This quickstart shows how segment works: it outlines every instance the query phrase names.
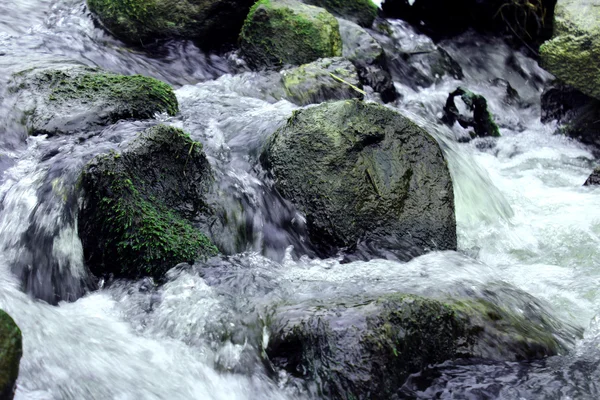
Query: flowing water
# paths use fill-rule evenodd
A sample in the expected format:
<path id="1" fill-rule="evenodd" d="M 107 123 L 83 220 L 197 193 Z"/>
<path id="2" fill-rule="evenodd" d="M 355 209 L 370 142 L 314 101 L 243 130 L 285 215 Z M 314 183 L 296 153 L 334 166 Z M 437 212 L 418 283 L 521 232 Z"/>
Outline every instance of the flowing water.
<path id="1" fill-rule="evenodd" d="M 600 319 L 597 315 L 600 297 L 600 189 L 581 186 L 594 166 L 591 149 L 554 133 L 556 125 L 540 123 L 540 92 L 550 77 L 533 60 L 498 41 L 469 34 L 440 44 L 462 67 L 465 78 L 442 77 L 427 89 L 398 78 L 397 87 L 403 98 L 394 106 L 431 132 L 443 147 L 454 181 L 459 242 L 458 252 L 434 252 L 405 263 L 387 260 L 341 263 L 339 259 L 316 260 L 304 238 L 303 217 L 274 193 L 255 160 L 266 137 L 278 128 L 297 106 L 279 98 L 277 86 L 267 74 L 246 72 L 235 55 L 207 55 L 188 42 L 171 43 L 151 54 L 127 48 L 97 27 L 82 0 L 13 0 L 0 3 L 0 210 L 0 307 L 12 315 L 23 331 L 24 349 L 16 399 L 299 399 L 311 396 L 282 373 L 273 372 L 259 357 L 269 339 L 265 328 L 273 303 L 397 292 L 406 292 L 438 297 L 465 295 L 488 298 L 515 310 L 532 309 L 562 322 L 567 336 L 572 327 L 584 330 L 583 338 L 569 341 L 569 352 L 537 362 L 449 362 L 413 375 L 399 392 L 399 398 L 514 399 L 595 399 L 600 397 Z M 76 201 L 67 201 L 82 166 L 96 154 L 120 148 L 139 131 L 160 121 L 181 127 L 202 143 L 222 183 L 222 200 L 232 214 L 231 231 L 244 233 L 222 239 L 220 245 L 234 255 L 203 264 L 170 270 L 167 283 L 158 288 L 152 281 L 96 283 L 86 271 L 76 227 Z M 28 137 L 7 87 L 11 73 L 38 65 L 58 64 L 77 62 L 127 74 L 139 73 L 161 79 L 175 86 L 181 112 L 175 119 L 159 115 L 155 121 L 122 122 L 102 130 L 65 137 Z M 486 96 L 503 134 L 502 139 L 479 139 L 460 145 L 456 139 L 466 135 L 459 127 L 448 128 L 439 122 L 447 94 L 460 85 Z M 393 40 L 387 45 L 407 49 L 434 45 L 403 23 L 391 22 Z M 505 99 L 506 81 L 519 92 L 520 101 L 510 104 Z M 51 301 L 55 296 L 76 301 L 50 305 L 31 296 Z M 79 297 L 99 284 L 100 289 Z"/>

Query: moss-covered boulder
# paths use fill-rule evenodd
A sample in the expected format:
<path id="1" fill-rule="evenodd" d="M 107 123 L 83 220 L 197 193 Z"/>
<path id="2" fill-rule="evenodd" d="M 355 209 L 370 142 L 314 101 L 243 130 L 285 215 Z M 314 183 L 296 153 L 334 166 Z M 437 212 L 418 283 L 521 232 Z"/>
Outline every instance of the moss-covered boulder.
<path id="1" fill-rule="evenodd" d="M 356 23 L 364 27 L 370 27 L 377 16 L 378 7 L 370 0 L 303 0 L 304 3 L 324 8 L 334 15 Z"/>
<path id="2" fill-rule="evenodd" d="M 213 181 L 211 168 L 203 152 L 202 145 L 194 141 L 183 131 L 169 126 L 159 125 L 142 132 L 125 151 L 98 156 L 86 166 L 81 176 L 81 185 L 84 194 L 78 217 L 79 231 L 83 246 L 86 263 L 94 274 L 101 275 L 112 273 L 117 276 L 136 277 L 147 275 L 159 278 L 169 269 L 178 263 L 191 261 L 216 254 L 217 250 L 205 235 L 197 228 L 197 224 L 210 218 L 211 209 L 205 200 Z"/>
<path id="3" fill-rule="evenodd" d="M 281 306 L 275 311 L 267 354 L 274 366 L 285 370 L 294 377 L 308 382 L 307 386 L 312 395 L 332 399 L 362 399 L 385 400 L 393 398 L 408 376 L 430 365 L 457 358 L 474 357 L 498 360 L 529 360 L 556 354 L 563 348 L 554 334 L 555 325 L 536 315 L 527 315 L 480 300 L 470 300 L 443 302 L 412 295 L 390 294 L 377 298 L 356 298 L 340 299 L 331 304 L 313 301 L 307 303 Z"/>
<path id="4" fill-rule="evenodd" d="M 88 7 L 98 18 L 105 27 L 117 37 L 125 42 L 136 45 L 145 45 L 160 39 L 180 38 L 194 40 L 203 48 L 215 48 L 227 43 L 235 43 L 245 18 L 255 0 L 87 0 Z"/>
<path id="5" fill-rule="evenodd" d="M 291 101 L 300 105 L 305 105 L 315 103 L 320 103 L 324 101 L 355 98 L 363 98 L 362 87 L 359 81 L 356 69 L 349 61 L 342 58 L 330 58 L 323 59 L 291 69 L 281 71 L 283 82 L 287 97 Z"/>
<path id="6" fill-rule="evenodd" d="M 72 133 L 114 123 L 122 119 L 151 119 L 155 114 L 164 112 L 174 116 L 178 111 L 178 103 L 172 88 L 167 84 L 155 79 L 138 75 L 128 76 L 111 73 L 95 68 L 76 66 L 54 69 L 35 69 L 16 74 L 11 85 L 11 91 L 17 93 L 17 106 L 25 115 L 25 122 L 31 135 L 46 134 L 51 135 Z"/>
<path id="7" fill-rule="evenodd" d="M 261 156 L 262 165 L 273 174 L 275 186 L 282 196 L 294 203 L 305 216 L 310 237 L 320 255 L 331 256 L 341 249 L 360 257 L 384 256 L 379 251 L 390 252 L 400 259 L 408 259 L 432 249 L 456 249 L 456 230 L 452 181 L 443 155 L 437 142 L 429 134 L 405 117 L 383 106 L 356 100 L 323 103 L 316 107 L 296 111 L 285 126 L 278 130 L 269 140 Z"/>
<path id="8" fill-rule="evenodd" d="M 454 92 L 450 93 L 443 109 L 443 121 L 447 124 L 451 126 L 458 122 L 464 129 L 473 128 L 469 135 L 473 138 L 490 136 L 497 137 L 501 136 L 498 125 L 495 122 L 492 114 L 488 109 L 487 100 L 482 96 L 474 93 L 459 86 Z M 460 97 L 468 109 L 472 114 L 472 116 L 462 115 L 455 103 L 455 97 Z"/>
<path id="9" fill-rule="evenodd" d="M 304 4 L 294 0 L 259 0 L 251 9 L 240 35 L 240 48 L 243 56 L 252 67 L 279 66 L 286 64 L 299 65 L 309 63 L 320 58 L 342 56 L 342 44 L 337 20 L 324 9 Z"/>
<path id="10" fill-rule="evenodd" d="M 542 45 L 540 51 L 541 65 L 565 83 L 572 86 L 587 95 L 600 99 L 600 0 L 559 0 L 556 7 L 553 38 Z"/>
<path id="11" fill-rule="evenodd" d="M 5 400 L 12 400 L 14 395 L 16 381 L 18 376 L 20 360 L 22 356 L 22 338 L 21 331 L 10 316 L 0 309 L 0 399 Z"/>
<path id="12" fill-rule="evenodd" d="M 384 50 L 378 42 L 364 29 L 352 22 L 341 19 L 338 19 L 339 27 L 343 45 L 343 56 L 353 63 L 357 69 L 361 83 L 372 88 L 375 92 L 379 93 L 383 102 L 387 103 L 395 100 L 398 95 L 388 69 L 387 60 Z"/>

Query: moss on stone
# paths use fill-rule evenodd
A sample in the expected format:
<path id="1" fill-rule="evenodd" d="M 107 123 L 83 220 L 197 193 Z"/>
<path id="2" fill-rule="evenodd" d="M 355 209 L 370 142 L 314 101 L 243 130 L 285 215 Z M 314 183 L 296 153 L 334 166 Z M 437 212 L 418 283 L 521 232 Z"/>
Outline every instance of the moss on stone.
<path id="1" fill-rule="evenodd" d="M 377 17 L 377 13 L 378 7 L 370 0 L 304 0 L 305 3 L 324 8 L 333 14 L 340 17 L 354 22 L 364 27 L 371 27 L 375 18 Z"/>
<path id="2" fill-rule="evenodd" d="M 194 227 L 192 221 L 199 213 L 208 212 L 201 196 L 213 178 L 199 142 L 193 142 L 188 135 L 177 129 L 161 125 L 145 131 L 124 154 L 109 154 L 98 157 L 87 166 L 82 176 L 82 187 L 85 193 L 85 199 L 80 218 L 80 229 L 87 259 L 93 272 L 100 274 L 111 272 L 121 276 L 134 277 L 148 275 L 160 278 L 169 269 L 178 263 L 209 257 L 217 253 L 217 249 L 204 234 Z"/>
<path id="3" fill-rule="evenodd" d="M 22 338 L 21 331 L 10 316 L 0 309 L 0 399 L 11 400 L 13 397 L 15 385 L 18 376 L 20 360 L 22 356 Z"/>
<path id="4" fill-rule="evenodd" d="M 341 56 L 342 50 L 342 44 L 337 20 L 330 14 L 323 9 L 303 4 L 293 0 L 259 0 L 251 9 L 245 22 L 240 35 L 240 47 L 243 55 L 250 64 L 255 67 L 268 66 L 280 66 L 286 64 L 298 65 L 311 62 L 320 58 Z"/>

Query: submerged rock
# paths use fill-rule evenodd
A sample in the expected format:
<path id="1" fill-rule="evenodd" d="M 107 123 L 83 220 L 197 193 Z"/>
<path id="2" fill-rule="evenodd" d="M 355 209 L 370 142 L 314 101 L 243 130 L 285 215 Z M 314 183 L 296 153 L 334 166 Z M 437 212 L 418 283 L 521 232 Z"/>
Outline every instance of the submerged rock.
<path id="1" fill-rule="evenodd" d="M 320 104 L 316 107 L 296 111 L 285 126 L 278 130 L 268 142 L 261 157 L 262 165 L 272 173 L 276 189 L 306 216 L 309 235 L 321 256 L 331 256 L 341 249 L 360 258 L 370 258 L 376 255 L 408 259 L 432 249 L 456 249 L 456 230 L 453 189 L 450 175 L 445 160 L 438 144 L 429 134 L 405 117 L 380 105 L 353 100 Z"/>
<path id="2" fill-rule="evenodd" d="M 377 16 L 378 7 L 370 0 L 303 0 L 303 2 L 309 4 L 327 9 L 328 11 L 337 16 L 353 22 L 365 27 L 370 27 Z"/>
<path id="3" fill-rule="evenodd" d="M 286 64 L 299 65 L 309 63 L 320 58 L 342 56 L 342 44 L 337 20 L 324 9 L 304 4 L 294 0 L 258 0 L 249 13 L 240 35 L 240 47 L 242 55 L 252 67 L 279 66 Z"/>
<path id="4" fill-rule="evenodd" d="M 457 122 L 465 129 L 471 127 L 475 130 L 470 133 L 471 137 L 484 137 L 488 136 L 497 137 L 501 136 L 498 125 L 494 121 L 493 117 L 487 106 L 487 101 L 483 96 L 475 94 L 465 89 L 458 87 L 454 92 L 450 93 L 444 108 L 443 122 L 451 126 Z M 455 103 L 455 97 L 460 97 L 468 109 L 473 113 L 473 117 L 466 116 L 461 114 Z"/>
<path id="5" fill-rule="evenodd" d="M 482 300 L 470 300 L 443 302 L 412 295 L 389 294 L 377 298 L 353 299 L 340 299 L 332 305 L 314 301 L 303 304 L 282 306 L 276 310 L 267 353 L 268 357 L 276 367 L 286 369 L 293 377 L 308 380 L 307 385 L 313 395 L 334 399 L 391 399 L 409 375 L 431 365 L 457 358 L 480 357 L 496 360 L 529 360 L 557 354 L 563 348 L 553 334 L 554 326 L 542 317 L 520 314 Z"/>
<path id="6" fill-rule="evenodd" d="M 320 103 L 324 101 L 357 98 L 363 98 L 363 94 L 361 85 L 359 81 L 355 67 L 349 61 L 342 58 L 330 58 L 328 59 L 323 59 L 288 70 L 281 71 L 284 86 L 286 93 L 286 97 L 291 101 L 299 105 L 305 105 L 315 103 Z"/>
<path id="7" fill-rule="evenodd" d="M 541 66 L 565 83 L 590 96 L 600 99 L 600 0 L 559 0 L 556 6 L 556 12 L 554 24 L 554 37 L 542 45 L 540 50 Z"/>
<path id="8" fill-rule="evenodd" d="M 19 366 L 22 355 L 22 338 L 21 331 L 10 316 L 0 309 L 0 399 L 5 400 L 13 400 L 16 382 L 19 372 Z"/>
<path id="9" fill-rule="evenodd" d="M 216 254 L 217 250 L 203 233 L 195 227 L 196 223 L 211 218 L 212 211 L 206 202 L 206 196 L 213 182 L 212 171 L 199 142 L 193 142 L 188 135 L 179 129 L 162 125 L 158 125 L 142 132 L 130 146 L 120 154 L 115 153 L 98 156 L 87 165 L 81 176 L 81 184 L 84 194 L 78 221 L 86 262 L 95 275 L 113 274 L 128 277 L 150 276 L 161 278 L 166 271 L 177 264 Z"/>
<path id="10" fill-rule="evenodd" d="M 174 116 L 178 111 L 178 103 L 172 88 L 167 84 L 155 79 L 138 75 L 126 76 L 112 73 L 95 68 L 79 66 L 70 66 L 62 68 L 25 71 L 15 75 L 10 89 L 18 94 L 16 106 L 26 114 L 25 122 L 31 135 L 46 134 L 51 135 L 72 133 L 110 124 L 127 118 L 142 119 L 152 118 L 156 113 L 165 112 Z"/>
<path id="11" fill-rule="evenodd" d="M 175 1 L 167 0 L 87 0 L 88 7 L 99 19 L 105 27 L 117 37 L 125 42 L 137 45 L 144 45 L 160 39 L 180 38 L 194 40 L 203 48 L 214 48 L 226 43 L 235 43 L 245 18 L 255 0 L 179 0 Z"/>
<path id="12" fill-rule="evenodd" d="M 585 182 L 583 186 L 596 186 L 600 185 L 600 167 L 596 167 L 592 173 Z"/>
<path id="13" fill-rule="evenodd" d="M 545 123 L 556 120 L 559 124 L 558 132 L 574 138 L 586 144 L 594 146 L 600 150 L 600 100 L 588 96 L 573 87 L 557 82 L 556 82 L 545 89 L 541 97 L 542 116 L 541 120 Z"/>
<path id="14" fill-rule="evenodd" d="M 338 19 L 343 46 L 343 56 L 352 62 L 357 69 L 361 83 L 372 88 L 376 92 L 380 94 L 383 102 L 387 103 L 395 100 L 398 96 L 395 86 L 388 69 L 386 56 L 384 51 L 380 44 L 364 29 L 352 22 Z"/>

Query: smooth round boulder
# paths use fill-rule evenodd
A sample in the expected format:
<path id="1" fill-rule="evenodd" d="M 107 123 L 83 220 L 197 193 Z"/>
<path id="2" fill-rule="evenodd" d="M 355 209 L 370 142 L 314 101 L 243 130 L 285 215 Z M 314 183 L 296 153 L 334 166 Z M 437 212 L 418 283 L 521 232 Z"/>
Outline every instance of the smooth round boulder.
<path id="1" fill-rule="evenodd" d="M 294 0 L 259 0 L 251 9 L 245 22 L 240 35 L 240 47 L 241 53 L 251 67 L 255 68 L 264 67 L 279 67 L 286 64 L 299 65 L 312 62 L 320 58 L 335 57 L 342 55 L 342 44 L 337 20 L 324 9 L 304 4 Z"/>
<path id="2" fill-rule="evenodd" d="M 292 202 L 306 218 L 310 239 L 321 256 L 332 256 L 340 250 L 362 259 L 385 256 L 406 260 L 431 250 L 456 249 L 456 227 L 452 181 L 445 159 L 436 140 L 406 117 L 386 107 L 357 100 L 323 103 L 316 107 L 295 111 L 289 121 L 270 138 L 261 156 L 262 165 L 272 174 L 276 188 L 284 198 Z"/>
<path id="3" fill-rule="evenodd" d="M 4 311 L 0 309 L 0 399 L 5 400 L 12 400 L 14 396 L 15 386 L 19 371 L 19 366 L 22 355 L 22 336 L 20 330 L 12 318 Z"/>
<path id="4" fill-rule="evenodd" d="M 82 242 L 86 264 L 95 275 L 100 276 L 111 274 L 122 277 L 137 278 L 141 276 L 150 276 L 161 279 L 167 270 L 182 262 L 189 262 L 215 255 L 217 250 L 204 233 L 198 229 L 198 225 L 210 218 L 212 211 L 206 199 L 213 182 L 212 170 L 200 143 L 194 141 L 181 130 L 161 124 L 143 131 L 122 153 L 110 153 L 96 157 L 85 168 L 80 178 L 83 191 L 83 201 L 79 207 L 78 228 Z"/>
<path id="5" fill-rule="evenodd" d="M 187 39 L 194 40 L 200 47 L 211 49 L 229 43 L 235 43 L 245 18 L 254 0 L 123 0 L 87 0 L 88 7 L 108 30 L 124 42 L 136 45 L 144 45 L 154 42 L 158 39 Z"/>
<path id="6" fill-rule="evenodd" d="M 324 8 L 334 15 L 356 23 L 364 27 L 371 27 L 377 15 L 378 7 L 370 0 L 303 0 L 304 3 Z"/>

